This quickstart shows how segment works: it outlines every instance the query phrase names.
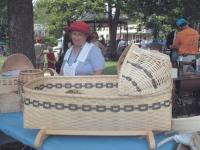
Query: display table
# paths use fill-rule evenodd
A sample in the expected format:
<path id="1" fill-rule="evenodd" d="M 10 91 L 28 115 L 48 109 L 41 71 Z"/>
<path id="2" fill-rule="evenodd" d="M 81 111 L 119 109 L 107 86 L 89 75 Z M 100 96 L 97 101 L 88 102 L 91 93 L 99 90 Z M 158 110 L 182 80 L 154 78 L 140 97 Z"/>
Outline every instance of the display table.
<path id="1" fill-rule="evenodd" d="M 178 116 L 185 115 L 189 116 L 194 114 L 199 115 L 200 111 L 199 110 L 199 104 L 200 86 L 200 74 L 198 73 L 193 73 L 195 74 L 190 74 L 176 78 L 173 80 L 174 84 L 173 97 L 173 117 L 175 118 Z"/>
<path id="2" fill-rule="evenodd" d="M 96 150 L 148 150 L 149 146 L 147 141 L 145 137 L 121 137 L 123 136 L 117 137 L 105 137 L 83 136 L 49 136 L 44 142 L 40 149 L 41 150 Z M 23 126 L 23 114 L 21 113 L 4 113 L 0 114 L 0 130 L 6 134 L 7 135 L 16 139 L 26 145 L 30 146 L 34 148 L 34 144 L 36 136 L 39 130 L 33 129 L 24 129 Z M 176 145 L 177 144 L 173 141 L 167 143 L 159 148 L 156 149 L 158 150 L 173 150 Z M 157 143 L 166 138 L 166 136 L 162 133 L 158 134 L 155 134 L 155 138 L 156 142 Z"/>

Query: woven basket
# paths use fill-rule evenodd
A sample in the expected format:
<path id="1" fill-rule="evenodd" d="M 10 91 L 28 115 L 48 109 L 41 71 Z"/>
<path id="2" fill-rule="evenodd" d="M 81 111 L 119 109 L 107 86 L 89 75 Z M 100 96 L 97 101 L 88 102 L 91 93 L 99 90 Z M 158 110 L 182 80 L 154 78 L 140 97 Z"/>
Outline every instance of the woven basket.
<path id="1" fill-rule="evenodd" d="M 123 66 L 124 59 L 125 59 L 128 52 L 131 46 L 127 46 L 122 53 L 119 58 L 117 64 L 117 71 L 119 75 L 119 73 L 121 69 L 122 64 Z M 136 45 L 135 45 L 136 47 L 138 46 Z"/>
<path id="2" fill-rule="evenodd" d="M 8 93 L 13 92 L 18 90 L 18 77 L 8 77 L 0 76 L 0 94 L 4 93 Z"/>
<path id="3" fill-rule="evenodd" d="M 172 90 L 171 65 L 170 61 L 169 56 L 168 56 L 157 51 L 149 50 L 144 50 L 139 48 L 134 45 L 132 45 L 125 58 L 119 74 L 119 95 L 146 96 L 157 95 L 161 94 L 166 91 Z"/>
<path id="4" fill-rule="evenodd" d="M 57 129 L 85 131 L 121 131 L 152 130 L 160 130 L 158 131 L 170 130 L 171 126 L 171 91 L 163 91 L 162 94 L 154 96 L 119 96 L 118 91 L 118 76 L 109 76 L 103 75 L 101 76 L 82 76 L 74 77 L 48 77 L 38 78 L 24 85 L 24 126 L 25 128 L 48 129 Z"/>
<path id="5" fill-rule="evenodd" d="M 56 71 L 50 68 L 44 70 L 43 71 L 39 69 L 31 69 L 23 70 L 20 72 L 19 79 L 18 90 L 20 95 L 23 96 L 21 95 L 23 92 L 23 88 L 24 84 L 30 81 L 31 81 L 36 78 L 43 77 L 44 77 L 44 75 L 47 71 L 51 74 L 49 75 L 53 75 L 57 74 Z"/>
<path id="6" fill-rule="evenodd" d="M 19 112 L 21 111 L 21 107 L 22 105 L 21 100 L 18 94 L 17 94 L 13 92 L 12 93 L 0 94 L 0 113 L 15 112 Z"/>
<path id="7" fill-rule="evenodd" d="M 3 64 L 1 69 L 0 72 L 0 73 L 4 73 L 8 71 L 21 70 L 28 69 L 32 69 L 33 67 L 32 63 L 31 62 L 25 55 L 16 53 L 9 56 L 7 58 Z M 18 76 L 12 76 L 14 77 L 8 76 L 1 76 L 0 74 L 0 94 L 3 93 L 9 93 L 14 91 L 18 91 Z"/>
<path id="8" fill-rule="evenodd" d="M 8 56 L 6 60 L 2 66 L 1 71 L 0 69 L 1 74 L 3 72 L 5 72 L 13 70 L 19 70 L 32 69 L 34 68 L 33 65 L 29 59 L 25 55 L 17 53 L 16 53 L 14 54 L 13 54 L 9 56 Z"/>

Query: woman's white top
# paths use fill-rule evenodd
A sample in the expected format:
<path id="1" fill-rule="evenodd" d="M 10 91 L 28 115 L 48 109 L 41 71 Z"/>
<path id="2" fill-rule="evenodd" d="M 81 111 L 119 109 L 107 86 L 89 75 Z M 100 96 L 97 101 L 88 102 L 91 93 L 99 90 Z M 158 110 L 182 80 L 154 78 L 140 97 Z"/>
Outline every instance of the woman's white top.
<path id="1" fill-rule="evenodd" d="M 90 75 L 94 74 L 96 70 L 102 70 L 104 67 L 105 61 L 100 49 L 93 44 L 92 43 L 88 43 L 86 42 L 78 54 L 74 52 L 73 47 L 73 46 L 67 50 L 67 51 L 64 57 L 63 66 L 63 71 L 65 76 L 86 75 Z"/>

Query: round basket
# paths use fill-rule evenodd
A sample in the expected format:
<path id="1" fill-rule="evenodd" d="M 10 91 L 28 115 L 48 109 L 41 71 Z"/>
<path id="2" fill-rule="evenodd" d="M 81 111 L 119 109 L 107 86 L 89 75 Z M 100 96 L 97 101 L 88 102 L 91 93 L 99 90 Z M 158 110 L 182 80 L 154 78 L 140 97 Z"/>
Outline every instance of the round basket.
<path id="1" fill-rule="evenodd" d="M 22 96 L 23 91 L 24 93 L 23 88 L 24 84 L 30 81 L 31 81 L 36 78 L 43 77 L 44 77 L 44 75 L 47 71 L 51 74 L 49 75 L 55 75 L 57 74 L 56 71 L 50 68 L 48 68 L 44 70 L 43 71 L 39 69 L 32 69 L 22 70 L 20 73 L 19 78 L 18 91 L 21 96 Z"/>
<path id="2" fill-rule="evenodd" d="M 23 94 L 23 85 L 29 81 L 33 80 L 35 78 L 42 77 L 44 76 L 43 72 L 39 69 L 30 69 L 26 70 L 22 70 L 20 73 L 19 78 L 19 92 L 20 96 L 22 92 Z"/>
<path id="3" fill-rule="evenodd" d="M 33 67 L 32 63 L 31 62 L 25 55 L 16 53 L 17 54 L 13 54 L 9 56 L 8 56 L 1 68 L 0 73 L 5 73 L 9 71 L 20 70 L 28 69 L 32 69 Z M 18 91 L 18 75 L 16 76 L 1 76 L 0 74 L 0 94 L 3 93 L 9 93 L 14 91 Z"/>
<path id="4" fill-rule="evenodd" d="M 119 76 L 119 94 L 122 95 L 143 96 L 149 96 L 165 92 L 166 91 L 172 91 L 171 65 L 170 61 L 169 56 L 168 56 L 157 51 L 149 50 L 144 50 L 139 48 L 134 45 L 131 45 L 130 49 L 127 54 L 120 71 Z"/>
<path id="5" fill-rule="evenodd" d="M 34 68 L 33 65 L 30 60 L 26 56 L 22 54 L 16 53 L 17 54 L 13 54 L 9 56 L 8 56 L 6 60 L 2 66 L 0 73 L 9 71 L 14 70 L 19 70 L 32 69 Z"/>
<path id="6" fill-rule="evenodd" d="M 132 131 L 141 130 L 139 131 L 148 130 L 159 130 L 161 131 L 170 130 L 171 126 L 171 91 L 164 91 L 162 94 L 149 96 L 119 96 L 118 91 L 118 76 L 108 76 L 105 75 L 101 76 L 88 76 L 66 77 L 48 77 L 38 78 L 24 85 L 24 127 L 28 128 L 69 130 L 88 131 Z"/>

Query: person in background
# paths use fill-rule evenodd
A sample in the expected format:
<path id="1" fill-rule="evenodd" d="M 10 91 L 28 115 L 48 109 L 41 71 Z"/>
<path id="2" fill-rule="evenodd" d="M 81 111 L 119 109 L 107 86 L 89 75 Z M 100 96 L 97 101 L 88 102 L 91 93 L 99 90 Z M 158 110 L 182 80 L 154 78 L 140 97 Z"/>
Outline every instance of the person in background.
<path id="1" fill-rule="evenodd" d="M 60 49 L 59 57 L 58 60 L 55 65 L 56 67 L 56 72 L 59 73 L 60 73 L 61 67 L 62 66 L 64 57 L 66 52 L 72 45 L 72 43 L 69 31 L 69 27 L 67 26 L 65 26 L 64 29 L 63 45 L 63 49 Z"/>
<path id="2" fill-rule="evenodd" d="M 65 54 L 63 63 L 61 69 L 61 73 L 59 74 L 66 76 L 88 75 L 99 75 L 103 73 L 103 72 L 105 61 L 100 49 L 92 43 L 90 43 L 87 40 L 89 36 L 89 26 L 84 22 L 80 21 L 76 21 L 71 24 L 69 28 L 69 32 L 71 33 L 71 37 L 73 45 L 69 48 Z"/>
<path id="3" fill-rule="evenodd" d="M 191 60 L 195 59 L 195 55 L 197 54 L 198 50 L 198 43 L 199 35 L 197 31 L 190 27 L 189 28 L 187 21 L 183 18 L 179 18 L 181 19 L 177 19 L 176 24 L 179 29 L 179 32 L 177 32 L 175 39 L 173 43 L 170 47 L 170 48 L 174 48 L 178 49 L 178 53 L 180 57 L 181 55 L 183 59 L 182 61 L 193 61 Z"/>
<path id="4" fill-rule="evenodd" d="M 99 40 L 98 42 L 99 37 L 97 32 L 93 32 L 91 35 L 91 42 L 101 49 L 103 56 L 106 52 L 106 48 Z"/>
<path id="5" fill-rule="evenodd" d="M 36 43 L 34 45 L 35 50 L 36 64 L 36 69 L 41 69 L 42 71 L 44 64 L 44 56 L 43 52 L 45 48 L 44 44 L 42 44 L 42 39 L 41 38 L 37 38 L 36 41 Z"/>
<path id="6" fill-rule="evenodd" d="M 176 48 L 170 48 L 170 47 L 173 43 L 175 40 L 176 35 L 178 31 L 179 30 L 175 30 L 171 32 L 167 35 L 166 44 L 167 49 L 170 50 L 170 54 L 168 55 L 170 55 L 170 59 L 172 63 L 173 68 L 174 67 L 177 67 L 178 51 Z"/>
<path id="7" fill-rule="evenodd" d="M 188 62 L 192 63 L 196 58 L 196 55 L 198 51 L 198 43 L 199 35 L 197 31 L 190 27 L 189 28 L 187 21 L 183 18 L 181 18 L 176 20 L 176 24 L 178 28 L 179 32 L 177 32 L 175 39 L 173 43 L 170 47 L 170 48 L 175 49 L 173 48 L 178 49 L 178 54 L 179 56 L 178 61 Z M 183 73 L 188 72 L 194 72 L 194 66 L 188 65 L 184 65 L 182 69 Z"/>
<path id="8" fill-rule="evenodd" d="M 101 35 L 100 37 L 100 41 L 106 48 L 106 43 L 105 39 L 103 35 Z"/>
<path id="9" fill-rule="evenodd" d="M 116 53 L 117 51 L 118 58 L 122 53 L 124 49 L 125 49 L 127 45 L 125 40 L 123 39 L 121 39 L 118 43 Z"/>
<path id="10" fill-rule="evenodd" d="M 147 49 L 148 40 L 147 42 L 146 37 L 145 37 L 141 40 L 140 45 L 140 47 L 143 49 Z"/>
<path id="11" fill-rule="evenodd" d="M 55 65 L 56 61 L 55 56 L 53 52 L 53 48 L 50 46 L 48 46 L 47 49 L 48 51 L 47 56 L 48 68 L 50 68 L 55 69 Z"/>

